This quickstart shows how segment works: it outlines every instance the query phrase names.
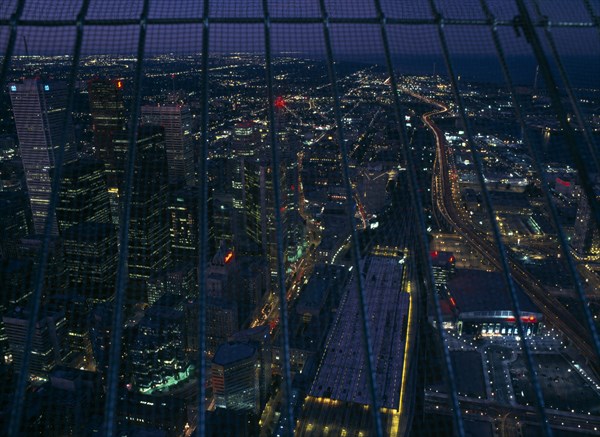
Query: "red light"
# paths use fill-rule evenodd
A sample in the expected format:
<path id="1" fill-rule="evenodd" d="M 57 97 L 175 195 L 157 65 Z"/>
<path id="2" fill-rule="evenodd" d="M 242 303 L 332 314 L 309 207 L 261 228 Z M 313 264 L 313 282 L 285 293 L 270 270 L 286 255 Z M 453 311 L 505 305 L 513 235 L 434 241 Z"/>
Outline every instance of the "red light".
<path id="1" fill-rule="evenodd" d="M 514 322 L 515 321 L 515 317 L 514 316 L 511 316 L 507 317 L 506 321 L 510 322 Z"/>
<path id="2" fill-rule="evenodd" d="M 561 178 L 556 178 L 556 182 L 565 187 L 570 187 L 570 182 L 562 180 Z"/>
<path id="3" fill-rule="evenodd" d="M 438 251 L 432 251 L 434 252 L 430 252 L 432 253 L 430 254 L 432 258 L 436 258 L 438 255 Z"/>
<path id="4" fill-rule="evenodd" d="M 453 297 L 450 297 L 450 301 L 452 305 L 452 306 L 456 306 L 456 303 Z"/>
<path id="5" fill-rule="evenodd" d="M 118 80 L 120 81 L 117 81 L 117 88 L 122 88 L 122 81 Z"/>
<path id="6" fill-rule="evenodd" d="M 449 263 L 450 261 L 451 263 L 455 261 L 455 257 L 453 256 L 452 255 L 449 259 Z"/>
<path id="7" fill-rule="evenodd" d="M 275 101 L 274 104 L 276 108 L 284 108 L 286 105 L 285 100 L 280 96 L 278 96 Z"/>
<path id="8" fill-rule="evenodd" d="M 234 255 L 232 251 L 230 251 L 225 255 L 224 260 L 225 263 L 229 263 L 233 258 Z"/>

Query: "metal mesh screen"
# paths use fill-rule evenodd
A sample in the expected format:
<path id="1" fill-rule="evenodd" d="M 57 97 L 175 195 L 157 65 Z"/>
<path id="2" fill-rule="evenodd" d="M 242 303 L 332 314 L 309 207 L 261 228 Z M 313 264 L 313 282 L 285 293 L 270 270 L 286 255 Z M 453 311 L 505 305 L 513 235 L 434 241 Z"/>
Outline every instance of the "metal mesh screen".
<path id="1" fill-rule="evenodd" d="M 0 430 L 8 436 L 468 436 L 597 435 L 600 424 L 599 254 L 600 8 L 598 1 L 514 0 L 244 0 L 72 0 L 68 1 L 6 0 L 0 3 L 0 379 Z"/>

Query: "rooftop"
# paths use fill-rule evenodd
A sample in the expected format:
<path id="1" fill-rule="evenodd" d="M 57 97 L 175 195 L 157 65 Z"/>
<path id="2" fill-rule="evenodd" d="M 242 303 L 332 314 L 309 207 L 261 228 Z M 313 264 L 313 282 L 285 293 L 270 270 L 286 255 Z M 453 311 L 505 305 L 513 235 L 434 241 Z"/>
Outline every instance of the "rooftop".
<path id="1" fill-rule="evenodd" d="M 481 270 L 476 270 L 466 269 L 464 270 L 458 270 L 453 278 L 447 282 L 447 288 L 449 293 L 456 303 L 456 307 L 462 312 L 487 311 L 497 311 L 508 310 L 512 311 L 513 307 L 510 295 L 506 288 L 502 274 L 497 272 L 489 272 Z M 519 302 L 522 311 L 529 312 L 539 312 L 538 309 L 524 292 L 515 284 Z"/>
<path id="2" fill-rule="evenodd" d="M 229 342 L 220 346 L 217 350 L 213 359 L 213 363 L 219 365 L 226 366 L 242 360 L 250 359 L 255 354 L 255 349 L 250 345 L 245 343 Z"/>
<path id="3" fill-rule="evenodd" d="M 370 256 L 364 260 L 363 271 L 365 278 L 365 293 L 369 312 L 370 330 L 374 357 L 379 357 L 376 361 L 377 371 L 378 403 L 383 407 L 398 408 L 403 366 L 405 340 L 402 334 L 403 328 L 403 321 L 408 312 L 409 304 L 409 295 L 401 290 L 402 286 L 403 266 L 395 256 Z M 363 404 L 371 404 L 367 379 L 367 370 L 361 333 L 358 296 L 355 277 L 348 286 L 327 342 L 326 350 L 309 394 L 316 397 L 322 397 Z"/>

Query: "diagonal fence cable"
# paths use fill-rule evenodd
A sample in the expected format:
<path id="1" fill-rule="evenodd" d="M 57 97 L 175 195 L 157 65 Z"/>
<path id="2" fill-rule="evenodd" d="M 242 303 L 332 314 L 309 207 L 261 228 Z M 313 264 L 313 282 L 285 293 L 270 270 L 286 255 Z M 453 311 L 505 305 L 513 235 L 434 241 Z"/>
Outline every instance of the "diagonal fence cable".
<path id="1" fill-rule="evenodd" d="M 269 136 L 271 151 L 271 165 L 274 201 L 274 212 L 277 259 L 277 285 L 279 301 L 279 314 L 281 322 L 281 328 L 283 360 L 284 398 L 285 413 L 283 417 L 285 434 L 291 437 L 294 433 L 295 422 L 293 414 L 290 351 L 289 326 L 286 288 L 283 239 L 282 206 L 280 178 L 280 153 L 277 138 L 274 107 L 275 103 L 273 88 L 273 80 L 271 42 L 271 26 L 268 0 L 262 0 L 264 20 L 265 65 L 267 93 Z"/>
<path id="2" fill-rule="evenodd" d="M 467 142 L 470 149 L 477 175 L 477 179 L 481 190 L 485 210 L 492 229 L 493 240 L 495 244 L 495 248 L 498 252 L 502 274 L 511 299 L 516 324 L 532 385 L 536 401 L 537 409 L 543 433 L 547 437 L 551 437 L 553 434 L 546 415 L 544 399 L 535 366 L 533 356 L 527 339 L 523 322 L 521 318 L 521 306 L 518 299 L 515 281 L 512 275 L 505 245 L 504 245 L 490 195 L 486 185 L 483 162 L 474 140 L 469 120 L 467 116 L 461 92 L 459 88 L 449 50 L 444 28 L 444 20 L 436 5 L 434 0 L 428 0 L 432 15 L 437 19 L 437 32 L 452 91 L 457 107 L 460 119 L 464 126 Z"/>
<path id="3" fill-rule="evenodd" d="M 381 40 L 383 45 L 387 71 L 390 78 L 390 92 L 392 96 L 397 128 L 400 136 L 402 155 L 407 165 L 409 190 L 415 217 L 414 225 L 417 243 L 417 263 L 420 264 L 425 290 L 431 295 L 434 306 L 434 315 L 436 322 L 437 331 L 443 346 L 447 335 L 443 328 L 441 307 L 435 285 L 427 238 L 427 233 L 421 197 L 419 195 L 419 185 L 416 173 L 416 167 L 412 153 L 410 149 L 408 137 L 404 123 L 404 112 L 400 103 L 398 94 L 399 90 L 393 65 L 387 29 L 386 19 L 379 0 L 374 0 L 375 8 L 379 17 Z M 465 432 L 458 398 L 457 389 L 452 363 L 448 349 L 442 346 L 443 366 L 452 411 L 454 431 L 456 436 L 463 436 Z"/>
<path id="4" fill-rule="evenodd" d="M 600 359 L 600 344 L 597 331 L 582 282 L 573 258 L 568 241 L 560 221 L 556 206 L 552 199 L 547 177 L 547 173 L 541 163 L 540 151 L 535 147 L 526 128 L 524 111 L 518 99 L 516 89 L 496 27 L 493 25 L 495 18 L 491 12 L 486 0 L 480 0 L 481 7 L 490 21 L 490 32 L 507 88 L 510 93 L 515 115 L 523 133 L 523 141 L 529 152 L 541 183 L 541 187 L 545 200 L 545 204 L 551 217 L 553 226 L 557 234 L 562 252 L 566 260 L 569 272 L 584 315 L 586 326 L 594 349 Z"/>
<path id="5" fill-rule="evenodd" d="M 573 128 L 568 119 L 566 110 L 562 102 L 556 81 L 552 73 L 551 68 L 533 24 L 532 19 L 523 0 L 515 0 L 519 12 L 518 23 L 522 28 L 528 43 L 531 45 L 533 53 L 542 73 L 554 111 L 564 135 L 566 144 L 571 158 L 577 170 L 579 178 L 597 227 L 600 231 L 600 206 L 596 198 L 593 182 L 589 165 L 584 160 L 579 151 Z"/>
<path id="6" fill-rule="evenodd" d="M 346 203 L 345 207 L 351 233 L 352 258 L 356 280 L 356 291 L 358 295 L 364 352 L 367 369 L 367 377 L 372 405 L 371 410 L 375 435 L 383 437 L 383 430 L 381 416 L 379 409 L 377 393 L 377 384 L 375 372 L 375 364 L 373 358 L 373 349 L 368 320 L 368 312 L 363 275 L 361 265 L 360 245 L 354 222 L 354 218 L 356 206 L 350 181 L 348 152 L 344 136 L 339 93 L 337 83 L 327 10 L 324 0 L 320 0 L 320 6 L 323 22 L 323 33 L 326 50 L 327 67 L 333 100 L 334 116 L 337 128 L 336 130 L 339 147 L 342 158 L 342 168 L 343 184 L 346 197 Z"/>
<path id="7" fill-rule="evenodd" d="M 598 34 L 599 38 L 600 36 L 600 17 L 597 15 L 595 13 L 591 3 L 590 0 L 582 0 L 584 5 L 585 10 L 586 10 L 590 17 L 593 26 L 596 30 Z"/>
<path id="8" fill-rule="evenodd" d="M 567 95 L 578 125 L 582 133 L 589 152 L 592 158 L 596 172 L 600 171 L 600 162 L 598 156 L 598 147 L 593 138 L 589 128 L 573 90 L 572 86 L 562 61 L 559 55 L 555 41 L 551 31 L 550 22 L 549 26 L 543 28 L 543 33 L 548 44 L 553 61 L 557 68 L 564 89 Z M 534 9 L 540 19 L 545 19 L 541 10 L 538 0 L 533 0 Z"/>
<path id="9" fill-rule="evenodd" d="M 120 244 L 115 291 L 114 310 L 111 337 L 105 408 L 103 427 L 103 436 L 112 437 L 116 435 L 117 407 L 119 396 L 119 381 L 123 335 L 123 326 L 125 295 L 128 282 L 128 251 L 130 222 L 132 206 L 134 172 L 137 148 L 139 117 L 142 92 L 141 87 L 144 71 L 143 66 L 146 42 L 147 20 L 150 4 L 150 0 L 144 0 L 143 9 L 138 22 L 139 30 L 136 65 L 134 79 L 134 94 L 131 104 L 131 115 L 129 127 L 127 165 L 125 176 L 123 210 L 120 218 L 119 231 L 119 240 Z"/>
<path id="10" fill-rule="evenodd" d="M 12 402 L 10 419 L 7 432 L 10 437 L 17 437 L 20 433 L 31 360 L 33 342 L 41 307 L 44 284 L 44 278 L 49 260 L 49 247 L 53 231 L 57 205 L 59 201 L 59 193 L 61 186 L 61 175 L 64 161 L 70 117 L 74 107 L 75 89 L 81 54 L 84 28 L 83 24 L 89 5 L 89 0 L 83 0 L 77 19 L 76 37 L 73 52 L 73 57 L 69 74 L 65 114 L 61 124 L 63 128 L 54 162 L 54 166 L 51 183 L 51 190 L 45 222 L 43 238 L 38 257 L 38 263 L 33 280 L 33 292 L 29 299 L 29 312 L 23 352 L 23 357 L 17 379 L 17 383 Z M 23 7 L 23 2 L 18 6 Z"/>
<path id="11" fill-rule="evenodd" d="M 9 20 L 8 24 L 10 31 L 7 44 L 1 71 L 0 72 L 0 85 L 4 86 L 4 85 L 12 59 L 16 42 L 17 34 L 20 18 L 23 12 L 25 4 L 25 0 L 19 0 L 14 11 Z"/>
<path id="12" fill-rule="evenodd" d="M 325 40 L 327 67 L 341 152 L 349 219 L 352 224 L 352 253 L 360 292 L 364 342 L 376 435 L 383 435 L 362 276 L 358 272 L 361 258 L 359 239 L 352 221 L 356 206 L 353 200 L 339 89 L 332 47 L 331 24 L 370 24 L 379 25 L 402 154 L 407 163 L 408 185 L 415 220 L 407 225 L 413 229 L 419 279 L 434 304 L 433 312 L 437 333 L 442 340 L 448 336 L 442 327 L 442 313 L 431 268 L 425 218 L 415 166 L 404 122 L 405 109 L 400 100 L 387 29 L 393 26 L 437 25 L 445 61 L 460 115 L 465 125 L 502 266 L 515 308 L 516 322 L 526 357 L 532 353 L 524 334 L 514 282 L 519 278 L 494 220 L 494 209 L 484 181 L 484 167 L 465 110 L 443 29 L 455 25 L 483 26 L 491 31 L 497 57 L 514 106 L 514 112 L 523 132 L 523 143 L 528 146 L 597 358 L 600 358 L 600 343 L 587 297 L 555 205 L 540 154 L 526 131 L 526 114 L 518 101 L 515 85 L 496 29 L 516 25 L 523 28 L 546 81 L 553 105 L 596 220 L 599 212 L 590 165 L 583 160 L 548 58 L 553 60 L 588 147 L 598 165 L 594 140 L 582 112 L 550 31 L 556 28 L 600 28 L 589 1 L 584 0 L 593 23 L 551 23 L 542 17 L 536 20 L 523 13 L 514 20 L 497 20 L 488 9 L 486 0 L 480 0 L 485 12 L 486 20 L 443 18 L 434 10 L 435 19 L 387 18 L 376 0 L 377 17 L 329 17 L 325 0 L 320 0 L 321 17 L 270 17 L 268 0 L 263 0 L 264 17 L 209 17 L 209 0 L 205 0 L 201 18 L 149 18 L 150 0 L 145 0 L 141 19 L 87 19 L 83 11 L 89 1 L 85 0 L 76 20 L 21 20 L 25 1 L 19 0 L 9 20 L 0 21 L 8 29 L 8 42 L 1 71 L 0 85 L 8 78 L 19 28 L 76 26 L 75 55 L 69 76 L 66 118 L 73 111 L 74 84 L 81 54 L 81 39 L 85 26 L 140 26 L 132 101 L 124 208 L 120 221 L 120 247 L 112 334 L 104 435 L 116 435 L 117 406 L 119 402 L 119 370 L 123 348 L 123 309 L 127 286 L 128 231 L 143 77 L 146 27 L 150 24 L 202 24 L 202 53 L 200 74 L 200 148 L 197 166 L 199 175 L 198 238 L 198 435 L 206 435 L 206 270 L 209 233 L 208 153 L 209 147 L 209 23 L 264 24 L 269 133 L 275 194 L 277 261 L 284 381 L 284 423 L 288 435 L 294 430 L 288 317 L 287 315 L 277 125 L 274 111 L 272 23 L 321 24 Z M 45 265 L 47 265 L 51 234 L 48 225 L 57 205 L 56 196 L 60 187 L 60 171 L 52 182 L 52 198 L 35 276 L 35 290 L 31 298 L 33 310 L 30 314 L 24 362 L 15 393 L 9 435 L 19 435 L 25 402 L 34 314 L 39 314 Z M 442 341 L 443 368 L 448 386 L 455 435 L 465 435 L 453 368 L 447 344 Z M 527 361 L 536 396 L 542 396 L 532 362 Z M 545 36 L 552 56 L 546 56 L 539 36 Z M 538 403 L 548 436 L 549 426 Z M 63 155 L 66 140 L 61 143 Z"/>
<path id="13" fill-rule="evenodd" d="M 201 138 L 200 153 L 197 166 L 200 189 L 200 193 L 198 209 L 198 226 L 199 254 L 197 275 L 198 279 L 198 310 L 199 314 L 198 321 L 198 381 L 198 432 L 200 437 L 206 436 L 206 409 L 205 405 L 207 372 L 206 371 L 206 303 L 207 299 L 206 272 L 209 248 L 208 237 L 208 155 L 209 141 L 208 137 L 209 109 L 209 89 L 208 80 L 209 58 L 209 0 L 204 0 L 203 13 L 202 38 L 201 71 L 200 85 L 201 89 Z"/>

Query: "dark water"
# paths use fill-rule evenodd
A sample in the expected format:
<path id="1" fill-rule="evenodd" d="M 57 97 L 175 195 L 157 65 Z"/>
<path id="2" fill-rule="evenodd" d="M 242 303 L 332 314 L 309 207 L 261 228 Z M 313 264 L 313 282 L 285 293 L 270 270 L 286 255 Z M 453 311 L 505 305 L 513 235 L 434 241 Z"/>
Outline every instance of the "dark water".
<path id="1" fill-rule="evenodd" d="M 497 58 L 493 55 L 457 55 L 451 57 L 455 73 L 465 80 L 482 82 L 503 83 L 504 79 Z M 595 88 L 600 89 L 600 56 L 565 56 L 560 59 L 567 72 L 572 86 L 579 88 Z M 431 74 L 436 73 L 446 77 L 446 68 L 442 56 L 434 55 L 408 55 L 394 57 L 393 61 L 400 74 Z M 532 86 L 535 80 L 537 63 L 533 56 L 511 56 L 506 59 L 514 82 L 518 85 Z M 385 63 L 379 55 L 368 58 L 363 57 L 361 61 L 365 63 Z M 540 71 L 538 79 L 538 86 L 543 88 L 544 82 Z M 554 76 L 558 78 L 558 70 L 552 65 Z"/>

